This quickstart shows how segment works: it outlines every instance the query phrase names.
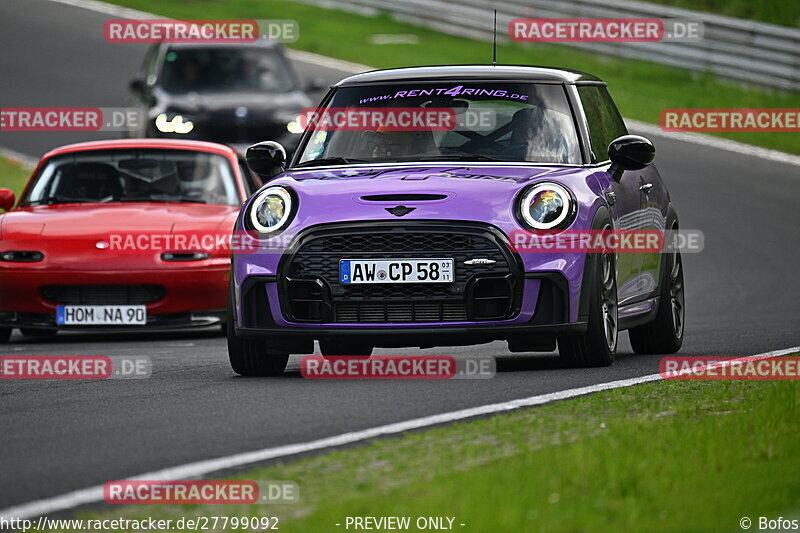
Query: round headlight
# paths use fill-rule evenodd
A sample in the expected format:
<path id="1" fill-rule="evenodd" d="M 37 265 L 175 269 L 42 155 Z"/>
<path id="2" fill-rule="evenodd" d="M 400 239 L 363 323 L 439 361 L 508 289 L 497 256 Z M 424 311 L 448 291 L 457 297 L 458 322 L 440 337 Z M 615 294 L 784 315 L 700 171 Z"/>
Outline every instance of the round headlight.
<path id="1" fill-rule="evenodd" d="M 560 228 L 571 222 L 572 215 L 575 207 L 570 193 L 561 185 L 554 183 L 541 183 L 535 185 L 528 190 L 522 198 L 520 206 L 520 213 L 523 220 L 531 228 L 540 230 Z"/>
<path id="2" fill-rule="evenodd" d="M 285 189 L 281 187 L 269 187 L 260 193 L 251 204 L 249 218 L 252 227 L 259 232 L 264 233 L 271 233 L 280 229 L 286 225 L 291 215 L 292 209 L 292 198 L 289 192 Z"/>

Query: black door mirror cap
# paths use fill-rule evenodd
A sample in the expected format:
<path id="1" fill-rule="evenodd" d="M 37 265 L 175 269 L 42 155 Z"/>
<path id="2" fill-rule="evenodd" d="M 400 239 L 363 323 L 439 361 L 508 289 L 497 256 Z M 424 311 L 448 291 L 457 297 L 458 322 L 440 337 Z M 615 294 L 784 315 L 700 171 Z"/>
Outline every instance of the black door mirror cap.
<path id="1" fill-rule="evenodd" d="M 275 141 L 263 141 L 249 147 L 246 152 L 246 160 L 249 168 L 262 177 L 271 178 L 283 171 L 286 163 L 286 152 L 283 146 L 279 143 Z"/>
<path id="2" fill-rule="evenodd" d="M 642 169 L 651 164 L 655 157 L 655 148 L 651 141 L 644 137 L 636 135 L 625 135 L 616 139 L 609 144 L 608 150 L 609 158 L 612 163 L 609 172 L 615 180 L 619 180 L 625 170 L 637 170 Z"/>

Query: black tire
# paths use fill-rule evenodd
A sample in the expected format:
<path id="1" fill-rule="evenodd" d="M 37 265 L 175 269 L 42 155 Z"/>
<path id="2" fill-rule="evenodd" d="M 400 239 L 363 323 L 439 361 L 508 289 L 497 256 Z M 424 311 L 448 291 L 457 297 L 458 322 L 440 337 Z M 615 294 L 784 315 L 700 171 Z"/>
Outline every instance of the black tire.
<path id="1" fill-rule="evenodd" d="M 618 340 L 618 313 L 615 259 L 613 253 L 605 252 L 593 256 L 594 268 L 588 273 L 589 277 L 582 282 L 590 284 L 590 293 L 587 331 L 581 335 L 563 336 L 558 338 L 559 359 L 567 366 L 576 367 L 597 367 L 608 366 L 613 363 Z M 610 219 L 601 219 L 598 229 L 611 229 Z"/>
<path id="2" fill-rule="evenodd" d="M 339 357 L 365 359 L 370 357 L 373 351 L 373 347 L 367 344 L 343 342 L 326 340 L 319 341 L 321 353 L 326 357 L 332 358 Z"/>
<path id="3" fill-rule="evenodd" d="M 0 344 L 3 344 L 8 342 L 9 341 L 12 334 L 12 328 L 7 328 L 3 327 L 1 328 L 0 329 Z"/>
<path id="4" fill-rule="evenodd" d="M 46 337 L 44 338 L 54 337 L 58 334 L 58 330 L 52 330 L 32 328 L 20 328 L 20 332 L 23 336 L 30 337 Z"/>
<path id="5" fill-rule="evenodd" d="M 638 354 L 670 354 L 675 353 L 681 348 L 685 329 L 685 307 L 683 271 L 681 256 L 679 252 L 666 254 L 660 285 L 658 311 L 655 319 L 649 323 L 629 330 L 629 339 L 634 352 Z M 669 228 L 677 230 L 677 221 L 673 221 Z"/>
<path id="6" fill-rule="evenodd" d="M 288 363 L 289 353 L 269 349 L 269 341 L 257 339 L 243 339 L 236 336 L 233 319 L 233 313 L 232 294 L 229 293 L 227 312 L 227 342 L 229 358 L 232 369 L 238 374 L 244 376 L 278 376 L 283 373 Z"/>

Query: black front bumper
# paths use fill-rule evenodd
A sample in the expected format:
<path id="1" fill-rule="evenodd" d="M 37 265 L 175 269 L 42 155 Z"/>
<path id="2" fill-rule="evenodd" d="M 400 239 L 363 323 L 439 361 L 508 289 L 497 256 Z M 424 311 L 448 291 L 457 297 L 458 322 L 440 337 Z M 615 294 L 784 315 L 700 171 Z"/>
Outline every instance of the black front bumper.
<path id="1" fill-rule="evenodd" d="M 241 322 L 236 329 L 236 336 L 267 339 L 274 348 L 296 353 L 311 353 L 314 341 L 333 339 L 383 347 L 412 347 L 469 345 L 503 340 L 520 349 L 555 346 L 556 336 L 582 334 L 586 329 L 586 321 L 570 322 L 568 281 L 560 272 L 524 272 L 522 262 L 500 230 L 490 225 L 468 222 L 415 220 L 398 222 L 386 221 L 329 224 L 308 228 L 294 239 L 279 263 L 277 276 L 249 276 L 242 281 L 238 298 L 241 310 Z M 453 258 L 457 266 L 452 284 L 441 287 L 390 285 L 343 286 L 338 281 L 339 260 L 344 257 L 362 259 L 412 257 Z M 520 315 L 525 279 L 539 279 L 540 285 L 533 317 L 525 323 L 508 324 Z M 277 309 L 289 326 L 278 325 L 271 312 Z M 269 299 L 268 283 L 277 288 L 277 303 Z M 469 262 L 474 258 L 484 258 L 484 263 Z"/>
<path id="2" fill-rule="evenodd" d="M 241 306 L 243 323 L 234 328 L 237 337 L 268 340 L 271 347 L 296 354 L 313 352 L 315 340 L 335 339 L 339 341 L 369 344 L 376 347 L 415 347 L 472 345 L 504 340 L 521 349 L 513 351 L 537 351 L 553 345 L 557 336 L 584 334 L 588 323 L 582 318 L 575 322 L 568 322 L 567 281 L 559 274 L 554 272 L 526 273 L 524 278 L 541 280 L 534 316 L 526 323 L 502 325 L 487 323 L 466 326 L 458 325 L 382 326 L 344 325 L 333 327 L 323 325 L 315 326 L 280 326 L 275 323 L 271 312 L 265 284 L 278 282 L 276 276 L 250 276 L 243 283 L 241 289 Z"/>

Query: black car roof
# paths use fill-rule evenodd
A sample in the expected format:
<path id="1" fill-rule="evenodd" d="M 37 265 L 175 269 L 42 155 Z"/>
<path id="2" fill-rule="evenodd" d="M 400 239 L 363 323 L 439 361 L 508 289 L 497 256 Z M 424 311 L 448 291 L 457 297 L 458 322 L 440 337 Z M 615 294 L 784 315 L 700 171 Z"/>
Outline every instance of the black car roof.
<path id="1" fill-rule="evenodd" d="M 441 66 L 407 67 L 372 71 L 354 75 L 343 79 L 336 84 L 337 87 L 345 87 L 380 83 L 418 81 L 455 80 L 496 80 L 547 83 L 605 85 L 597 76 L 576 70 L 517 65 L 443 65 Z"/>

